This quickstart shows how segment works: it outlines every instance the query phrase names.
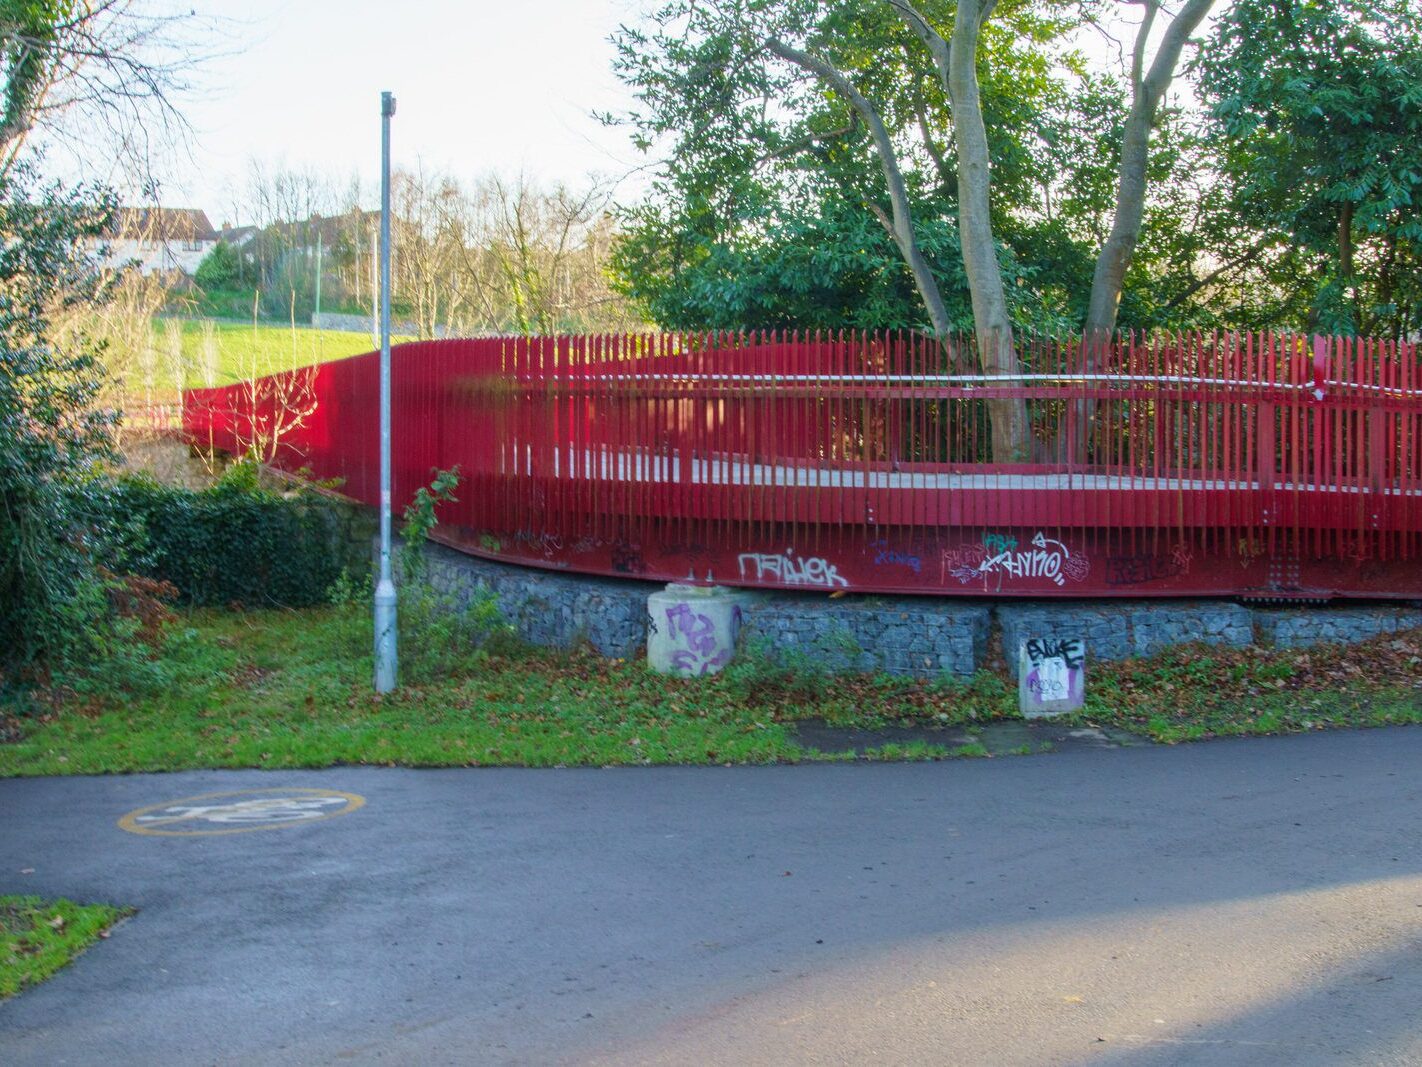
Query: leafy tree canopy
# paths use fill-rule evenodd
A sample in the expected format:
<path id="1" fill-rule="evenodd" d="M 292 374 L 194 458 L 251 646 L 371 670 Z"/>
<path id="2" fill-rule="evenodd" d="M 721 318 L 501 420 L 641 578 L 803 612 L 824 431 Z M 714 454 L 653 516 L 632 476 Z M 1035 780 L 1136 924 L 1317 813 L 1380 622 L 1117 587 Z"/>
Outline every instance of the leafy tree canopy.
<path id="1" fill-rule="evenodd" d="M 1263 232 L 1268 250 L 1259 291 L 1284 296 L 1282 313 L 1306 318 L 1325 332 L 1409 334 L 1422 325 L 1422 11 L 1413 0 L 1236 0 L 1219 21 L 1199 63 L 1201 87 L 1213 120 L 1212 146 L 1230 190 L 1229 212 L 1245 226 Z"/>
<path id="2" fill-rule="evenodd" d="M 738 324 L 919 324 L 925 315 L 879 218 L 888 212 L 888 200 L 868 132 L 847 104 L 765 50 L 766 39 L 803 42 L 831 58 L 877 105 L 899 148 L 920 232 L 955 322 L 972 323 L 955 231 L 956 183 L 949 106 L 920 43 L 886 6 L 834 0 L 762 0 L 714 5 L 673 0 L 641 28 L 624 28 L 617 37 L 619 75 L 632 87 L 641 105 L 628 121 L 637 144 L 666 157 L 648 202 L 628 213 L 630 234 L 617 262 L 624 285 L 666 325 L 699 325 L 740 316 Z M 1074 232 L 1092 227 L 1085 217 L 1110 200 L 1111 162 L 1088 131 L 1109 119 L 1099 97 L 1120 103 L 1120 87 L 1087 79 L 1060 38 L 1075 22 L 1067 4 L 1005 3 L 985 34 L 984 110 L 995 127 L 1007 132 L 993 143 L 995 189 L 1010 252 L 1013 241 L 1047 243 L 1082 263 Z M 1061 314 L 1046 279 L 1036 287 L 1022 286 L 1021 314 L 1048 321 Z M 951 23 L 948 3 L 934 13 Z"/>
<path id="3" fill-rule="evenodd" d="M 765 42 L 783 39 L 827 57 L 875 104 L 895 142 L 911 200 L 915 227 L 956 327 L 971 328 L 972 316 L 957 237 L 957 185 L 952 113 L 928 54 L 889 5 L 835 0 L 672 0 L 644 24 L 617 33 L 617 73 L 634 90 L 639 106 L 625 118 L 637 145 L 662 159 L 648 200 L 626 212 L 627 235 L 614 264 L 623 287 L 664 326 L 892 326 L 925 324 L 925 310 L 883 224 L 890 205 L 869 133 L 847 102 L 768 51 Z M 983 29 L 979 71 L 993 167 L 993 223 L 1016 320 L 1030 329 L 1060 331 L 1080 328 L 1096 252 L 1110 227 L 1126 94 L 1120 79 L 1091 70 L 1072 42 L 1098 5 L 1045 0 L 1002 0 Z M 1146 233 L 1121 312 L 1126 326 L 1198 319 L 1196 252 L 1206 236 L 1198 210 L 1201 144 L 1175 108 L 1161 114 L 1150 164 L 1155 187 L 1147 212 Z M 947 34 L 956 4 L 940 0 L 919 7 Z"/>
<path id="4" fill-rule="evenodd" d="M 843 0 L 669 0 L 649 19 L 616 34 L 617 72 L 638 99 L 627 123 L 636 144 L 658 161 L 649 197 L 625 212 L 626 235 L 614 263 L 620 286 L 669 327 L 926 325 L 926 311 L 886 226 L 891 202 L 869 129 L 844 97 L 778 54 L 775 41 L 826 59 L 869 100 L 889 130 L 907 188 L 914 227 L 955 328 L 973 323 L 959 250 L 953 113 L 929 56 L 891 4 Z M 1186 51 L 1204 112 L 1168 98 L 1153 120 L 1143 229 L 1124 281 L 1117 323 L 1124 328 L 1303 328 L 1407 337 L 1422 328 L 1422 15 L 1415 0 L 1229 0 L 1201 45 Z M 1081 329 L 1095 256 L 1111 228 L 1130 82 L 1092 67 L 1075 47 L 1106 6 L 1093 0 L 1001 0 L 983 25 L 978 66 L 992 169 L 991 211 L 1012 317 L 1019 327 L 1057 332 Z M 951 34 L 957 0 L 931 0 L 914 6 L 946 37 Z"/>

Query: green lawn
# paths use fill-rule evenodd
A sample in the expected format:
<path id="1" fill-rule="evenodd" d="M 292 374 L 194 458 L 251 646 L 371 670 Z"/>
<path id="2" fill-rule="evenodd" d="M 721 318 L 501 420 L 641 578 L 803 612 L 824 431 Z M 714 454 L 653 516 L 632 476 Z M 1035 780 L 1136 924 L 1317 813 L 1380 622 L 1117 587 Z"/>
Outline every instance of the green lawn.
<path id="1" fill-rule="evenodd" d="M 553 653 L 517 648 L 498 638 L 489 654 L 449 653 L 460 634 L 445 621 L 402 623 L 402 687 L 382 700 L 371 693 L 371 631 L 367 611 L 360 606 L 296 611 L 203 611 L 182 615 L 169 628 L 162 654 L 43 695 L 23 712 L 0 718 L 0 776 L 172 770 L 197 767 L 315 767 L 342 764 L 542 766 L 691 763 L 755 763 L 832 757 L 802 748 L 794 738 L 797 719 L 868 728 L 900 725 L 963 726 L 972 742 L 978 725 L 1015 716 L 1015 690 L 1004 673 L 984 671 L 967 683 L 918 681 L 878 676 L 826 678 L 811 670 L 775 667 L 753 653 L 715 679 L 681 680 L 653 675 L 641 661 L 608 661 L 587 653 Z M 1288 652 L 1186 648 L 1146 661 L 1092 665 L 1088 706 L 1077 722 L 1128 729 L 1160 741 L 1422 721 L 1422 635 L 1392 635 L 1355 648 Z M 881 745 L 870 758 L 935 758 L 986 754 L 979 744 L 948 746 L 919 742 Z"/>
<path id="2" fill-rule="evenodd" d="M 1085 718 L 1138 732 L 1158 741 L 1170 743 L 1218 737 L 1302 732 L 1333 727 L 1362 727 L 1422 723 L 1422 629 L 1376 637 L 1359 645 L 1270 650 L 1254 648 L 1180 647 L 1151 658 L 1089 668 L 1088 699 Z"/>
<path id="3" fill-rule="evenodd" d="M 751 763 L 801 759 L 809 755 L 790 736 L 796 718 L 815 716 L 842 723 L 883 722 L 920 714 L 936 722 L 957 720 L 989 716 L 989 706 L 1002 704 L 999 682 L 981 693 L 969 688 L 939 690 L 899 679 L 864 678 L 833 685 L 752 664 L 712 681 L 686 681 L 654 675 L 640 662 L 607 661 L 589 653 L 553 653 L 511 648 L 500 654 L 451 656 L 419 651 L 437 648 L 448 635 L 408 623 L 402 633 L 402 687 L 382 700 L 371 693 L 371 628 L 364 608 L 324 608 L 299 611 L 195 611 L 170 626 L 167 648 L 134 693 L 112 692 L 113 671 L 73 692 L 53 693 L 42 707 L 10 719 L 9 742 L 0 745 L 0 776 L 170 770 L 193 767 L 313 767 L 342 764 L 555 766 L 666 763 Z M 953 754 L 947 747 L 929 745 L 907 753 L 927 757 Z"/>
<path id="4" fill-rule="evenodd" d="M 65 900 L 45 901 L 33 896 L 0 896 L 0 1001 L 50 977 L 105 933 L 108 928 L 132 911 L 105 905 L 81 905 Z"/>
<path id="5" fill-rule="evenodd" d="M 374 347 L 369 333 L 326 330 L 266 324 L 215 322 L 214 338 L 217 351 L 217 384 L 223 384 L 302 366 L 339 359 L 371 351 Z M 203 365 L 204 329 L 201 320 L 181 320 L 183 351 L 190 368 L 188 386 L 201 385 L 201 369 Z M 154 326 L 157 343 L 163 346 L 165 322 L 160 320 Z"/>
<path id="6" fill-rule="evenodd" d="M 370 333 L 284 326 L 270 323 L 256 324 L 213 320 L 216 375 L 216 384 L 221 385 L 303 366 L 340 359 L 372 351 L 374 347 Z M 166 320 L 160 319 L 153 323 L 154 344 L 160 353 L 166 353 L 168 321 L 180 323 L 183 355 L 187 366 L 185 383 L 188 387 L 203 386 L 206 360 L 203 319 Z M 161 390 L 175 387 L 169 359 L 161 358 L 158 363 Z M 412 339 L 407 337 L 393 337 L 392 344 Z"/>

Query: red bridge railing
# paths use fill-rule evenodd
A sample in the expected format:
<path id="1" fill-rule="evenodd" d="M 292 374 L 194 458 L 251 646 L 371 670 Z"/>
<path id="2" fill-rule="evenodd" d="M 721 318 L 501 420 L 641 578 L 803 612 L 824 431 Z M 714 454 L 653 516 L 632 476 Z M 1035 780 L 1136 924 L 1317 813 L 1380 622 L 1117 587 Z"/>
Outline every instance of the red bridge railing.
<path id="1" fill-rule="evenodd" d="M 400 345 L 394 351 L 394 503 L 398 510 L 438 468 L 460 467 L 459 500 L 441 510 L 441 537 L 468 552 L 527 564 L 650 578 L 811 589 L 1007 595 L 1186 595 L 1422 597 L 1422 358 L 1416 345 L 1262 334 L 1121 339 L 1105 351 L 1086 351 L 1079 342 L 1024 342 L 1017 376 L 983 374 L 972 344 L 904 334 L 647 335 L 453 340 Z M 377 499 L 377 355 L 370 354 L 235 386 L 185 393 L 185 427 L 191 439 L 236 453 L 254 449 L 280 467 L 342 482 L 342 492 L 373 505 Z M 1025 410 L 1032 439 L 1007 460 L 991 455 L 990 426 L 1011 404 Z"/>

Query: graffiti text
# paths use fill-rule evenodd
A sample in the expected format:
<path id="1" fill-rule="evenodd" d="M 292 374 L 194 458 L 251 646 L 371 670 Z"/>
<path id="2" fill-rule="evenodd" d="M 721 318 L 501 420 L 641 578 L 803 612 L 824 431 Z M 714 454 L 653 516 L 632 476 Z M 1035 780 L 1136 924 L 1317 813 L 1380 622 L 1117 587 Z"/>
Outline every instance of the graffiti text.
<path id="1" fill-rule="evenodd" d="M 744 553 L 739 555 L 738 562 L 741 579 L 752 578 L 763 581 L 769 576 L 788 586 L 815 586 L 827 588 L 848 587 L 848 581 L 839 574 L 836 566 L 819 557 L 795 557 L 793 549 L 787 548 L 783 554 Z"/>
<path id="2" fill-rule="evenodd" d="M 875 541 L 869 546 L 875 550 L 874 565 L 903 565 L 917 574 L 921 573 L 922 562 L 921 557 L 890 548 L 885 541 Z"/>
<path id="3" fill-rule="evenodd" d="M 984 538 L 984 546 L 967 546 L 945 558 L 945 565 L 954 578 L 963 584 L 993 576 L 1015 578 L 1046 578 L 1061 587 L 1067 580 L 1082 581 L 1090 571 L 1090 562 L 1085 556 L 1072 554 L 1063 543 L 1039 532 L 1031 539 L 1031 547 L 1018 550 L 1014 539 L 991 534 Z M 996 538 L 995 544 L 1005 544 L 1010 540 L 1013 546 L 990 554 L 986 546 L 989 537 Z"/>

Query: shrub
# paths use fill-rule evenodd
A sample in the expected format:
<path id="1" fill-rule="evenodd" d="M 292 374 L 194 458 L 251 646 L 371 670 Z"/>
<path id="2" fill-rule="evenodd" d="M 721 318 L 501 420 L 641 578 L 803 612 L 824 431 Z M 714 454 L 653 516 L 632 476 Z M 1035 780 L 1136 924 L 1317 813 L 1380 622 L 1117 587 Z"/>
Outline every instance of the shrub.
<path id="1" fill-rule="evenodd" d="M 350 533 L 355 507 L 314 492 L 279 493 L 260 487 L 251 464 L 237 464 L 212 488 L 198 491 L 163 485 L 143 477 L 129 477 L 112 484 L 109 506 L 141 529 L 123 545 L 125 569 L 173 584 L 185 602 L 196 605 L 307 606 L 329 602 L 332 588 L 343 575 L 369 568 L 368 550 Z"/>
<path id="2" fill-rule="evenodd" d="M 211 292 L 233 288 L 239 280 L 241 272 L 241 263 L 237 253 L 230 245 L 220 240 L 202 260 L 194 274 L 194 280 L 198 286 L 206 292 Z"/>
<path id="3" fill-rule="evenodd" d="M 407 681 L 420 684 L 453 675 L 484 659 L 491 652 L 509 651 L 514 629 L 502 618 L 495 593 L 485 586 L 476 586 L 464 600 L 452 593 L 438 591 L 424 580 L 403 586 L 398 604 L 401 641 L 401 673 Z"/>
<path id="4" fill-rule="evenodd" d="M 797 650 L 776 646 L 763 635 L 751 635 L 743 638 L 736 657 L 720 674 L 719 681 L 735 699 L 746 702 L 813 704 L 821 698 L 829 684 L 829 675 L 823 663 L 812 659 Z"/>
<path id="5" fill-rule="evenodd" d="M 95 569 L 94 540 L 108 535 L 90 528 L 71 490 L 88 479 L 108 454 L 111 419 L 93 409 L 102 380 L 98 343 L 83 335 L 61 344 L 58 319 L 79 307 L 101 304 L 106 297 L 84 243 L 100 234 L 113 209 L 112 199 L 94 190 L 67 191 L 56 185 L 41 187 L 22 163 L 0 176 L 0 416 L 0 687 L 12 683 L 48 665 L 89 659 L 112 621 L 102 580 Z"/>
<path id="6" fill-rule="evenodd" d="M 476 586 L 466 598 L 434 588 L 428 577 L 424 552 L 429 533 L 437 524 L 436 505 L 458 500 L 453 494 L 460 482 L 457 467 L 447 470 L 436 470 L 429 486 L 419 488 L 403 514 L 402 546 L 399 558 L 401 589 L 398 605 L 403 650 L 402 669 L 406 678 L 417 683 L 450 675 L 491 651 L 507 647 L 514 631 L 501 615 L 495 593 L 484 585 Z"/>

